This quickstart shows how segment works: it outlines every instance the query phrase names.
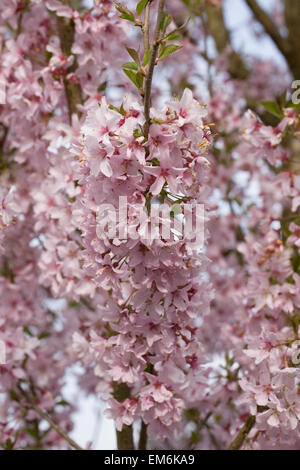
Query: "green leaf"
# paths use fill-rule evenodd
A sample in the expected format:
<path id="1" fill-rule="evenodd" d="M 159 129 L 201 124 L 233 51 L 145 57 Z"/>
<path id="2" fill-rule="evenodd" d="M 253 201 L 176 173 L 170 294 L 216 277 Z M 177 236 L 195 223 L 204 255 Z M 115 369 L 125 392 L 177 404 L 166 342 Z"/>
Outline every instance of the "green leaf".
<path id="1" fill-rule="evenodd" d="M 18 402 L 20 401 L 20 397 L 19 396 L 14 390 L 15 389 L 11 389 L 10 388 L 9 393 L 11 400 Z"/>
<path id="2" fill-rule="evenodd" d="M 40 335 L 39 333 L 38 339 L 45 339 L 51 336 L 51 334 L 49 332 L 46 331 L 42 332 Z"/>
<path id="3" fill-rule="evenodd" d="M 167 28 L 170 24 L 172 20 L 171 16 L 168 13 L 164 12 L 163 11 L 162 19 L 160 25 L 160 29 L 164 34 Z"/>
<path id="4" fill-rule="evenodd" d="M 99 93 L 105 91 L 107 87 L 107 81 L 105 81 L 99 85 L 98 89 L 97 89 Z"/>
<path id="5" fill-rule="evenodd" d="M 287 101 L 287 93 L 285 90 L 280 97 L 280 101 L 279 99 L 281 109 L 284 109 L 286 107 Z"/>
<path id="6" fill-rule="evenodd" d="M 138 89 L 142 88 L 143 82 L 143 77 L 141 73 L 136 73 L 131 70 L 123 69 L 124 72 L 128 77 L 134 84 Z"/>
<path id="7" fill-rule="evenodd" d="M 14 442 L 9 438 L 5 441 L 5 444 L 4 449 L 7 450 L 12 450 L 14 446 Z"/>
<path id="8" fill-rule="evenodd" d="M 122 109 L 119 109 L 116 107 L 110 104 L 108 107 L 109 107 L 109 109 L 113 110 L 120 114 L 124 116 L 126 113 L 125 111 L 123 114 L 122 107 L 120 108 Z"/>
<path id="9" fill-rule="evenodd" d="M 287 108 L 291 108 L 297 111 L 298 110 L 300 109 L 300 103 L 298 104 L 291 103 L 293 102 L 290 100 L 286 103 L 285 107 Z"/>
<path id="10" fill-rule="evenodd" d="M 199 443 L 201 439 L 201 435 L 198 432 L 194 431 L 193 431 L 191 435 L 191 440 L 193 444 L 197 444 Z"/>
<path id="11" fill-rule="evenodd" d="M 65 406 L 71 406 L 69 402 L 65 400 L 61 400 L 57 402 L 56 405 Z"/>
<path id="12" fill-rule="evenodd" d="M 134 14 L 127 9 L 121 7 L 123 6 L 119 5 L 115 7 L 121 14 L 120 18 L 133 22 L 135 22 L 135 19 Z"/>
<path id="13" fill-rule="evenodd" d="M 39 437 L 38 434 L 37 430 L 27 427 L 24 428 L 24 432 L 25 432 L 29 435 L 36 440 L 38 440 Z"/>
<path id="14" fill-rule="evenodd" d="M 133 14 L 124 13 L 119 17 L 122 19 L 129 20 L 127 21 L 135 22 L 135 18 Z"/>
<path id="15" fill-rule="evenodd" d="M 178 46 L 178 45 L 171 44 L 171 45 L 166 46 L 162 51 L 159 56 L 159 59 L 161 59 L 173 53 L 182 48 L 182 46 Z"/>
<path id="16" fill-rule="evenodd" d="M 148 2 L 148 0 L 140 0 L 140 1 L 137 6 L 136 9 L 137 14 L 140 16 L 145 8 Z"/>
<path id="17" fill-rule="evenodd" d="M 34 336 L 32 332 L 30 330 L 28 326 L 26 326 L 25 328 L 24 326 L 24 331 L 28 336 L 32 337 Z"/>
<path id="18" fill-rule="evenodd" d="M 123 69 L 137 70 L 136 71 L 138 70 L 138 65 L 134 62 L 127 62 L 122 65 Z"/>
<path id="19" fill-rule="evenodd" d="M 137 83 L 138 83 L 138 87 L 140 90 L 143 86 L 143 82 L 144 78 L 142 74 L 139 71 L 136 75 Z"/>
<path id="20" fill-rule="evenodd" d="M 265 101 L 261 103 L 264 108 L 270 113 L 280 119 L 281 119 L 285 116 L 284 115 L 277 102 L 269 101 Z"/>
<path id="21" fill-rule="evenodd" d="M 131 48 L 127 47 L 126 48 L 126 49 L 129 55 L 131 56 L 135 63 L 138 63 L 136 64 L 140 65 L 140 60 L 139 55 L 137 51 Z"/>
<path id="22" fill-rule="evenodd" d="M 122 116 L 126 116 L 126 112 L 124 108 L 124 104 L 122 103 L 120 108 L 120 112 Z"/>
<path id="23" fill-rule="evenodd" d="M 178 33 L 174 33 L 176 32 L 172 33 L 167 37 L 167 40 L 172 41 L 181 40 L 182 38 L 182 36 Z"/>
<path id="24" fill-rule="evenodd" d="M 136 73 L 132 72 L 134 71 L 123 69 L 124 72 L 128 77 L 134 84 L 137 87 Z"/>

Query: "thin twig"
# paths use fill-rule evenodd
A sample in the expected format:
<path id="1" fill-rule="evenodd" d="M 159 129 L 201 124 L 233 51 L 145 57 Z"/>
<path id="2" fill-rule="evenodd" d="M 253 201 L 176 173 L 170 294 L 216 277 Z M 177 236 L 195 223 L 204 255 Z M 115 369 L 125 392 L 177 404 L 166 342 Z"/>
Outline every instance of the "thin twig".
<path id="1" fill-rule="evenodd" d="M 243 427 L 242 428 L 229 447 L 229 450 L 239 450 L 242 446 L 249 433 L 253 427 L 256 421 L 256 420 L 255 416 L 250 416 Z"/>
<path id="2" fill-rule="evenodd" d="M 77 450 L 85 450 L 77 444 L 73 439 L 69 437 L 65 431 L 58 425 L 54 422 L 50 416 L 39 407 L 30 401 L 29 402 L 27 406 L 27 407 L 34 410 L 41 418 L 48 422 L 49 425 L 64 439 L 74 448 Z"/>
<path id="3" fill-rule="evenodd" d="M 21 8 L 21 10 L 18 16 L 17 23 L 17 29 L 16 33 L 17 37 L 19 36 L 22 30 L 22 22 L 24 14 L 24 13 L 29 5 L 30 1 L 31 0 L 25 0 L 25 2 Z"/>
<path id="4" fill-rule="evenodd" d="M 159 0 L 157 18 L 154 36 L 153 45 L 149 62 L 149 65 L 145 82 L 144 107 L 145 120 L 144 131 L 144 137 L 148 140 L 149 131 L 150 127 L 150 117 L 151 97 L 151 93 L 153 74 L 157 56 L 159 46 L 160 26 L 164 10 L 165 0 Z"/>
<path id="5" fill-rule="evenodd" d="M 129 16 L 132 16 L 133 14 L 124 4 L 118 1 L 114 0 L 114 4 L 118 10 L 118 11 L 122 11 L 126 12 Z M 134 22 L 135 26 L 142 27 L 142 22 L 138 19 L 134 18 Z"/>
<path id="6" fill-rule="evenodd" d="M 34 401 L 23 388 L 20 384 L 18 388 L 21 393 L 26 401 L 27 402 L 25 406 L 27 409 L 31 409 L 35 411 L 41 418 L 48 422 L 49 425 L 64 439 L 73 447 L 77 450 L 84 450 L 71 438 L 68 435 L 62 428 L 53 421 L 51 417 L 38 406 L 34 402 Z M 34 388 L 34 384 L 30 378 L 30 389 L 34 397 L 36 395 Z"/>
<path id="7" fill-rule="evenodd" d="M 165 40 L 171 35 L 176 33 L 177 32 L 184 30 L 187 26 L 191 19 L 191 17 L 188 17 L 186 21 L 181 25 L 177 27 L 164 36 L 160 41 L 161 42 Z"/>
<path id="8" fill-rule="evenodd" d="M 145 13 L 144 22 L 142 27 L 144 43 L 144 54 L 149 48 L 149 39 L 150 19 L 150 7 L 151 1 L 148 1 L 148 2 L 145 9 Z"/>

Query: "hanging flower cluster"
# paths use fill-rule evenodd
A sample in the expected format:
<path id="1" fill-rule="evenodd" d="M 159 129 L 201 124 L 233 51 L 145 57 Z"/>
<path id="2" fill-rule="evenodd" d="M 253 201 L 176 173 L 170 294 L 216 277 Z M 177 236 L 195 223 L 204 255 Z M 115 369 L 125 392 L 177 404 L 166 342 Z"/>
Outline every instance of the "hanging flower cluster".
<path id="1" fill-rule="evenodd" d="M 110 405 L 110 414 L 117 418 L 118 429 L 130 424 L 139 416 L 150 427 L 148 432 L 165 437 L 169 435 L 171 426 L 182 421 L 183 410 L 197 405 L 205 392 L 205 377 L 201 364 L 205 360 L 201 344 L 201 323 L 208 313 L 212 290 L 204 275 L 207 262 L 206 256 L 190 243 L 185 233 L 177 234 L 171 230 L 166 235 L 163 230 L 172 219 L 172 208 L 177 207 L 177 213 L 173 218 L 180 216 L 185 200 L 191 205 L 205 203 L 209 192 L 208 181 L 210 165 L 205 155 L 209 142 L 209 130 L 202 122 L 207 111 L 194 100 L 190 90 L 185 90 L 181 100 L 170 102 L 161 110 L 152 109 L 151 115 L 154 123 L 150 128 L 149 139 L 145 143 L 141 130 L 144 124 L 142 108 L 128 96 L 120 110 L 111 109 L 103 98 L 98 107 L 90 110 L 74 150 L 78 156 L 80 168 L 78 181 L 83 193 L 75 207 L 84 241 L 84 266 L 91 270 L 97 286 L 105 291 L 105 301 L 100 309 L 101 319 L 105 324 L 102 336 L 94 329 L 86 339 L 74 334 L 74 347 L 81 357 L 85 349 L 84 360 L 96 362 L 95 374 L 101 378 L 100 387 L 106 382 L 106 396 Z M 126 385 L 126 397 L 120 402 L 109 393 L 118 384 Z M 127 206 L 124 220 L 121 216 L 120 198 L 126 198 Z M 108 216 L 100 218 L 97 212 L 102 206 L 107 207 Z M 113 237 L 109 232 L 109 225 L 116 222 L 116 233 Z M 164 203 L 164 213 L 159 214 L 153 209 Z"/>

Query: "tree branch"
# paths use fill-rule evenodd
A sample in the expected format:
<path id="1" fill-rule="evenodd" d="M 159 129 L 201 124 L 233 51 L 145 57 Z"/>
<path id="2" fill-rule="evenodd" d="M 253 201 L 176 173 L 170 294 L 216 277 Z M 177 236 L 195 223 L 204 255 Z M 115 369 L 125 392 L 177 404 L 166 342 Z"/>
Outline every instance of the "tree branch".
<path id="1" fill-rule="evenodd" d="M 32 409 L 41 417 L 41 418 L 48 422 L 49 425 L 64 439 L 74 448 L 77 450 L 85 450 L 79 446 L 72 438 L 70 438 L 64 430 L 52 420 L 53 419 L 39 407 L 27 398 L 28 402 L 27 408 Z"/>
<path id="2" fill-rule="evenodd" d="M 255 18 L 263 27 L 266 33 L 269 35 L 280 51 L 285 57 L 289 56 L 290 48 L 288 42 L 285 38 L 282 37 L 278 30 L 278 28 L 273 22 L 269 15 L 266 12 L 266 11 L 259 6 L 256 0 L 246 0 L 247 5 L 251 10 Z"/>
<path id="3" fill-rule="evenodd" d="M 134 450 L 133 429 L 132 425 L 128 426 L 124 424 L 121 431 L 117 431 L 117 444 L 118 450 Z M 118 402 L 122 402 L 126 399 L 130 397 L 130 390 L 128 386 L 124 383 L 120 383 L 114 382 L 113 387 L 113 396 Z"/>
<path id="4" fill-rule="evenodd" d="M 149 131 L 150 127 L 150 117 L 151 97 L 151 93 L 153 74 L 157 56 L 159 46 L 160 26 L 164 10 L 165 0 L 159 0 L 158 11 L 153 43 L 153 46 L 150 58 L 149 63 L 147 74 L 145 82 L 144 105 L 145 122 L 144 129 L 144 134 L 146 139 L 148 140 Z"/>
<path id="5" fill-rule="evenodd" d="M 8 134 L 8 128 L 2 123 L 0 123 L 0 168 L 3 163 L 2 158 L 3 160 L 5 142 Z"/>
<path id="6" fill-rule="evenodd" d="M 249 433 L 253 427 L 256 421 L 256 420 L 255 416 L 250 416 L 245 424 L 242 428 L 229 447 L 229 450 L 239 450 L 242 446 Z"/>
<path id="7" fill-rule="evenodd" d="M 288 63 L 291 70 L 293 74 L 295 79 L 299 79 L 300 75 L 300 60 L 299 55 L 300 33 L 299 23 L 300 21 L 300 2 L 293 0 L 284 0 L 284 11 L 285 21 L 286 27 L 288 31 L 288 37 L 287 41 L 289 45 L 290 49 L 287 58 Z"/>
<path id="8" fill-rule="evenodd" d="M 205 10 L 207 18 L 206 25 L 209 32 L 212 36 L 215 42 L 218 53 L 223 53 L 228 45 L 233 49 L 231 43 L 230 34 L 225 24 L 225 22 L 222 8 L 212 5 L 205 6 Z M 249 73 L 246 67 L 242 58 L 238 53 L 233 50 L 229 55 L 229 60 L 228 71 L 232 78 L 237 79 L 245 79 L 248 77 Z"/>
<path id="9" fill-rule="evenodd" d="M 142 27 L 144 43 L 144 54 L 149 48 L 149 38 L 150 18 L 150 7 L 151 1 L 148 1 L 148 2 L 145 9 L 145 13 L 144 22 Z"/>
<path id="10" fill-rule="evenodd" d="M 193 15 L 201 18 L 202 22 L 209 33 L 212 37 L 215 43 L 217 51 L 221 54 L 225 51 L 226 47 L 230 46 L 233 49 L 231 44 L 230 33 L 227 28 L 225 22 L 222 8 L 218 6 L 208 4 L 204 6 L 205 5 L 200 4 L 195 0 L 195 2 L 190 4 L 188 8 Z M 228 72 L 233 79 L 245 79 L 248 77 L 249 73 L 245 64 L 240 54 L 233 50 L 232 51 L 229 56 Z M 205 52 L 201 54 L 208 63 L 212 62 Z M 184 36 L 189 36 L 186 28 L 184 31 Z M 189 37 L 192 44 L 196 44 L 195 40 Z"/>
<path id="11" fill-rule="evenodd" d="M 75 31 L 75 25 L 73 19 L 62 17 L 57 17 L 58 30 L 60 41 L 61 48 L 64 54 L 70 55 L 72 46 L 74 41 Z M 65 90 L 68 106 L 70 123 L 72 123 L 72 115 L 76 114 L 80 116 L 80 113 L 78 109 L 78 105 L 83 103 L 82 96 L 82 92 L 81 87 L 79 83 L 74 83 L 65 78 L 64 83 Z M 72 66 L 68 68 L 68 73 L 76 72 L 75 71 L 77 67 L 76 61 L 74 56 L 74 62 Z"/>
<path id="12" fill-rule="evenodd" d="M 139 440 L 139 444 L 138 449 L 141 450 L 147 450 L 147 425 L 142 420 L 141 427 Z"/>

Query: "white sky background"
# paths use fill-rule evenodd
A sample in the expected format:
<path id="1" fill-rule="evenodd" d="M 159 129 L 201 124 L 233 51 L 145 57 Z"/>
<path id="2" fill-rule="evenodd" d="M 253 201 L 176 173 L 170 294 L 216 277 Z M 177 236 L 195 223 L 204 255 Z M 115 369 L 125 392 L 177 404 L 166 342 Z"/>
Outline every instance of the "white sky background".
<path id="1" fill-rule="evenodd" d="M 116 447 L 116 440 L 114 426 L 112 420 L 107 419 L 103 414 L 105 407 L 100 401 L 92 397 L 87 398 L 79 392 L 75 380 L 71 377 L 65 389 L 65 396 L 68 401 L 75 403 L 80 403 L 80 411 L 75 414 L 75 427 L 71 435 L 78 444 L 85 448 L 89 442 L 93 442 L 92 448 L 99 450 L 114 450 Z M 241 50 L 246 54 L 258 56 L 263 59 L 274 59 L 280 64 L 284 64 L 284 60 L 281 56 L 271 40 L 267 37 L 259 41 L 250 33 L 248 28 L 251 15 L 249 10 L 244 0 L 224 0 L 225 6 L 225 15 L 227 23 L 232 33 L 232 40 L 236 50 Z M 268 11 L 275 4 L 276 0 L 259 0 L 259 4 Z M 86 0 L 86 5 L 91 6 L 94 0 Z"/>

